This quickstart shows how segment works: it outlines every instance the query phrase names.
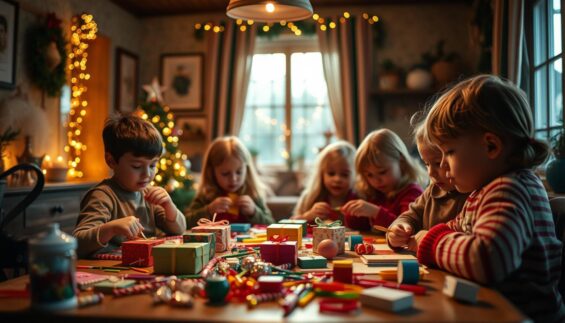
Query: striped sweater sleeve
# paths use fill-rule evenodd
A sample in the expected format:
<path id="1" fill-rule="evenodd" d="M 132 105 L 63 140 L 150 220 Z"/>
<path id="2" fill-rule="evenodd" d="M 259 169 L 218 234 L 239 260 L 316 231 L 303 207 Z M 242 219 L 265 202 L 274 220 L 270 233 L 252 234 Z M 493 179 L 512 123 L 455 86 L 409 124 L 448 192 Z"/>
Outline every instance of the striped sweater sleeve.
<path id="1" fill-rule="evenodd" d="M 498 282 L 504 279 L 522 264 L 522 254 L 529 244 L 533 234 L 533 219 L 532 208 L 535 208 L 525 187 L 519 183 L 507 177 L 501 177 L 484 187 L 475 198 L 470 198 L 465 205 L 463 215 L 455 219 L 458 225 L 438 225 L 432 228 L 420 243 L 418 250 L 418 257 L 421 262 L 430 265 L 434 265 L 463 277 L 486 284 Z M 471 226 L 470 231 L 465 232 L 466 225 Z M 460 229 L 464 232 L 458 232 L 453 229 Z"/>

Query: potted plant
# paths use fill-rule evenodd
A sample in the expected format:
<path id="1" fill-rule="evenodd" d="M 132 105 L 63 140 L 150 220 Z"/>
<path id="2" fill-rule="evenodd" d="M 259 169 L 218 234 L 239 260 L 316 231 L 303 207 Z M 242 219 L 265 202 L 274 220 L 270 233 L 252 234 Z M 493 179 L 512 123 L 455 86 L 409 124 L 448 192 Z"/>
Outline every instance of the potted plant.
<path id="1" fill-rule="evenodd" d="M 551 143 L 554 159 L 548 163 L 546 170 L 546 178 L 549 185 L 555 193 L 565 193 L 565 132 L 562 128 L 556 135 L 551 138 Z"/>
<path id="2" fill-rule="evenodd" d="M 4 172 L 5 168 L 4 160 L 6 147 L 10 144 L 10 142 L 16 139 L 20 132 L 19 130 L 15 130 L 10 127 L 7 127 L 4 131 L 0 133 L 0 173 Z"/>
<path id="3" fill-rule="evenodd" d="M 387 91 L 397 89 L 400 83 L 401 69 L 394 64 L 391 59 L 385 59 L 381 64 L 379 79 L 379 85 L 380 89 Z"/>
<path id="4" fill-rule="evenodd" d="M 444 86 L 457 79 L 461 72 L 460 61 L 460 57 L 457 53 L 453 52 L 446 53 L 444 50 L 445 40 L 440 40 L 436 45 L 435 52 L 428 51 L 422 55 L 423 64 L 428 66 L 435 80 L 437 88 L 443 88 Z"/>

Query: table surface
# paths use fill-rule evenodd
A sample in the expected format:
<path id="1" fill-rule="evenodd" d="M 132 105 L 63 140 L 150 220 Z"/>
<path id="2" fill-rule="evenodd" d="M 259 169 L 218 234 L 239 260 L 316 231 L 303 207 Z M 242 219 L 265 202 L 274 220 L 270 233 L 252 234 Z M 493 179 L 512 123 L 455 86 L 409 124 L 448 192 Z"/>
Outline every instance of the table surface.
<path id="1" fill-rule="evenodd" d="M 11 321 L 56 319 L 60 321 L 92 321 L 101 319 L 115 321 L 158 321 L 162 322 L 183 321 L 239 321 L 256 322 L 265 321 L 330 322 L 349 321 L 353 322 L 373 321 L 450 322 L 456 321 L 475 322 L 529 322 L 529 320 L 497 291 L 483 287 L 478 291 L 478 304 L 468 304 L 459 302 L 444 295 L 442 289 L 445 275 L 443 271 L 429 269 L 430 273 L 420 284 L 428 289 L 426 295 L 415 295 L 413 308 L 399 313 L 392 313 L 365 307 L 353 314 L 327 314 L 319 312 L 318 299 L 314 299 L 306 308 L 297 308 L 289 317 L 283 319 L 283 309 L 275 302 L 264 303 L 251 310 L 247 308 L 246 304 L 230 303 L 223 306 L 213 306 L 206 304 L 205 299 L 197 299 L 193 308 L 188 309 L 171 307 L 167 305 L 153 305 L 151 296 L 145 294 L 115 298 L 108 294 L 102 303 L 88 307 L 49 314 L 50 316 L 30 310 L 30 301 L 26 298 L 4 298 L 0 300 L 0 321 L 7 322 Z M 0 289 L 24 289 L 29 280 L 27 275 L 0 283 Z M 99 260 L 78 260 L 78 265 L 119 266 L 119 261 Z M 123 270 L 118 274 L 139 273 L 131 270 Z M 80 270 L 84 271 L 112 274 L 98 270 Z"/>

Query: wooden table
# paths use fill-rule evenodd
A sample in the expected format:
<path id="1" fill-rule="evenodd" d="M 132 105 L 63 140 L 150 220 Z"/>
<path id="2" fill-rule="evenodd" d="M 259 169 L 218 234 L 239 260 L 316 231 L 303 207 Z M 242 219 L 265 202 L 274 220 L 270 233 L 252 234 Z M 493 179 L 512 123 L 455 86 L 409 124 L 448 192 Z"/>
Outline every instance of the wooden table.
<path id="1" fill-rule="evenodd" d="M 250 322 L 271 321 L 282 321 L 282 309 L 274 302 L 259 304 L 255 309 L 249 310 L 245 304 L 230 303 L 224 306 L 208 306 L 202 298 L 196 301 L 194 307 L 190 309 L 176 308 L 165 305 L 153 306 L 151 297 L 146 294 L 115 298 L 108 294 L 102 304 L 79 309 L 46 314 L 30 310 L 30 299 L 6 298 L 0 299 L 0 322 L 29 321 L 70 321 L 74 322 L 97 321 L 142 321 L 146 322 L 199 321 L 245 321 Z M 486 288 L 481 288 L 478 295 L 479 302 L 473 305 L 461 303 L 443 295 L 441 291 L 445 273 L 438 270 L 429 270 L 430 274 L 420 284 L 427 287 L 427 294 L 422 296 L 414 296 L 414 305 L 412 309 L 399 313 L 391 313 L 365 307 L 354 315 L 324 314 L 319 312 L 316 299 L 305 308 L 298 308 L 285 320 L 297 322 L 333 322 L 346 321 L 350 322 L 373 321 L 448 322 L 462 321 L 469 322 L 529 322 L 531 321 L 496 291 Z M 27 276 L 22 276 L 0 284 L 0 289 L 23 289 L 29 280 Z M 78 265 L 119 266 L 119 261 L 79 260 Z M 138 273 L 133 271 L 123 271 L 119 274 Z M 101 272 L 96 270 L 88 270 L 94 272 Z"/>

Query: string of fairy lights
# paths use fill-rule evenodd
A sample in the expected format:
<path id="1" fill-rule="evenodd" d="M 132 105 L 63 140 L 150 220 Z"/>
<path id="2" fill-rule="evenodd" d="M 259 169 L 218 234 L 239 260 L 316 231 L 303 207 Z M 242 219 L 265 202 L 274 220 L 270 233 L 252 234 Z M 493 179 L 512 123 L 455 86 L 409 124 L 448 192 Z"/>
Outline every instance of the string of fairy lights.
<path id="1" fill-rule="evenodd" d="M 278 23 L 271 23 L 263 24 L 261 28 L 259 28 L 259 33 L 268 33 L 281 27 L 286 27 L 297 36 L 302 36 L 304 27 L 308 28 L 304 21 L 294 23 L 292 22 L 287 22 L 283 20 Z M 321 31 L 325 31 L 329 29 L 335 29 L 338 22 L 342 24 L 346 22 L 346 20 L 351 18 L 351 14 L 345 10 L 342 15 L 335 20 L 330 18 L 324 18 L 315 12 L 312 16 L 313 21 Z M 225 31 L 225 27 L 222 23 L 218 24 L 212 22 L 200 23 L 201 22 L 194 24 L 195 32 L 209 32 L 220 33 Z M 245 32 L 249 27 L 255 23 L 253 20 L 247 20 L 237 19 L 236 22 L 241 32 Z M 372 25 L 378 23 L 381 19 L 377 16 L 366 13 L 362 13 L 362 18 L 368 23 Z"/>
<path id="2" fill-rule="evenodd" d="M 82 178 L 84 174 L 79 165 L 81 162 L 81 156 L 88 147 L 81 141 L 82 125 L 87 114 L 88 100 L 83 96 L 87 91 L 87 82 L 91 76 L 87 71 L 87 63 L 89 42 L 95 39 L 98 29 L 92 15 L 86 14 L 72 17 L 71 28 L 70 51 L 68 55 L 69 61 L 68 69 L 70 73 L 71 81 L 71 103 L 67 128 L 67 136 L 68 142 L 64 149 L 69 156 L 67 164 L 69 168 L 68 175 L 75 178 Z"/>

